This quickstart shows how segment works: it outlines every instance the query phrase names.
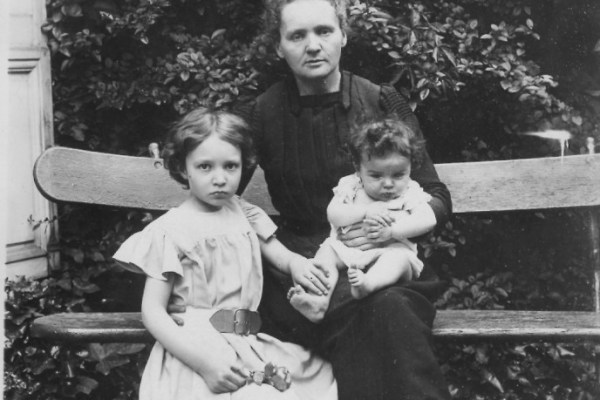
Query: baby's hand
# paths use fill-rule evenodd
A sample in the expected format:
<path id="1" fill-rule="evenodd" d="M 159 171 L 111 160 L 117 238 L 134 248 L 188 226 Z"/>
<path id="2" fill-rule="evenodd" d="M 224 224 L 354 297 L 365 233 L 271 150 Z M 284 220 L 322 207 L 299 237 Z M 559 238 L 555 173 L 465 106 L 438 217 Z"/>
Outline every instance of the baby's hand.
<path id="1" fill-rule="evenodd" d="M 392 230 L 390 225 L 383 225 L 378 222 L 374 220 L 365 220 L 363 229 L 364 229 L 366 233 L 366 237 L 372 241 L 380 243 L 389 241 L 392 237 Z"/>
<path id="2" fill-rule="evenodd" d="M 297 255 L 290 263 L 290 273 L 295 284 L 301 285 L 304 289 L 310 293 L 318 295 L 327 295 L 330 287 L 327 270 L 318 263 L 314 263 L 307 259 L 299 255 Z"/>
<path id="3" fill-rule="evenodd" d="M 368 206 L 367 210 L 365 214 L 365 221 L 374 221 L 383 226 L 390 226 L 394 221 L 394 219 L 389 211 L 387 203 L 383 202 L 374 202 Z"/>
<path id="4" fill-rule="evenodd" d="M 229 362 L 225 357 L 218 357 L 212 365 L 209 371 L 205 371 L 202 375 L 209 389 L 214 393 L 224 393 L 233 392 L 237 390 L 241 387 L 246 384 L 248 374 L 242 366 L 239 360 L 237 360 L 233 363 Z"/>
<path id="5" fill-rule="evenodd" d="M 374 242 L 367 239 L 365 229 L 362 228 L 366 226 L 362 221 L 350 226 L 348 231 L 345 233 L 338 229 L 338 239 L 342 241 L 345 245 L 352 248 L 356 248 L 364 251 L 378 247 L 378 244 Z"/>

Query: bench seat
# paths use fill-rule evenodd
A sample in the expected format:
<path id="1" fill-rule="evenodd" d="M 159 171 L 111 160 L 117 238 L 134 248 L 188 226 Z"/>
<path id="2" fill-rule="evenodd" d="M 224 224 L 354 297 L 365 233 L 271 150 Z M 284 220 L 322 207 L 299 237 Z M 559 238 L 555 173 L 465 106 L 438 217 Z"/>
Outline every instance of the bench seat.
<path id="1" fill-rule="evenodd" d="M 571 342 L 579 340 L 600 341 L 600 314 L 592 312 L 551 311 L 465 310 L 439 310 L 434 323 L 433 333 L 436 339 L 453 340 L 545 341 L 552 342 Z M 60 313 L 39 318 L 34 321 L 31 332 L 33 337 L 41 337 L 55 341 L 102 342 L 153 342 L 152 338 L 143 326 L 140 313 Z"/>

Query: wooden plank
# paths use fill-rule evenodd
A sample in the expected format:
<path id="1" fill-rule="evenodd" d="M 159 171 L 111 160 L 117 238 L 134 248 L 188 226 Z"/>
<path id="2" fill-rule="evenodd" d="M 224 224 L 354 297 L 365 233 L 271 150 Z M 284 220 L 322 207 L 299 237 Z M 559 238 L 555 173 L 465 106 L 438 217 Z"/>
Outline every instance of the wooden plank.
<path id="1" fill-rule="evenodd" d="M 497 161 L 464 163 L 437 164 L 436 168 L 442 181 L 447 184 L 452 195 L 455 213 L 578 207 L 600 205 L 600 154 L 576 156 Z M 165 210 L 180 204 L 188 192 L 171 178 L 159 162 L 149 158 L 124 156 L 56 147 L 45 151 L 37 161 L 34 170 L 35 181 L 40 191 L 52 200 L 156 210 Z M 243 196 L 272 215 L 277 213 L 271 204 L 262 171 L 258 169 Z"/>
<path id="2" fill-rule="evenodd" d="M 600 154 L 575 156 L 543 158 L 467 163 L 436 164 L 436 168 L 442 182 L 446 183 L 451 193 L 455 213 L 560 208 L 600 205 Z"/>
<path id="3" fill-rule="evenodd" d="M 33 321 L 31 328 L 31 336 L 46 339 L 53 341 L 96 342 L 108 343 L 113 342 L 152 342 L 154 338 L 146 331 L 141 319 L 141 313 L 58 313 L 38 318 Z"/>
<path id="4" fill-rule="evenodd" d="M 440 310 L 434 323 L 434 336 L 446 339 L 482 339 L 509 340 L 513 341 L 522 340 L 562 341 L 585 340 L 600 341 L 600 314 L 593 312 L 571 311 L 538 311 L 486 310 Z"/>
<path id="5" fill-rule="evenodd" d="M 182 186 L 170 178 L 161 161 L 150 158 L 125 156 L 58 147 L 54 147 L 45 151 L 38 159 L 34 167 L 34 179 L 40 192 L 51 200 L 133 208 L 140 208 L 152 210 L 165 210 L 180 204 L 185 198 L 187 193 Z"/>
<path id="6" fill-rule="evenodd" d="M 60 147 L 54 147 L 46 150 L 37 160 L 34 167 L 34 180 L 40 192 L 46 197 L 57 202 L 73 202 L 131 208 L 140 208 L 152 210 L 167 210 L 181 204 L 189 192 L 170 177 L 161 160 L 148 157 L 136 157 L 110 154 Z M 262 208 L 271 215 L 277 214 L 267 194 L 263 171 L 259 167 L 247 187 L 243 197 Z"/>
<path id="7" fill-rule="evenodd" d="M 249 202 L 261 208 L 269 215 L 278 215 L 279 213 L 272 204 L 267 187 L 264 175 L 264 171 L 259 167 L 257 167 L 250 181 L 244 190 L 242 197 Z"/>
<path id="8" fill-rule="evenodd" d="M 433 335 L 440 340 L 474 340 L 519 341 L 548 341 L 553 342 L 583 340 L 600 341 L 600 314 L 591 312 L 553 311 L 463 310 L 440 310 L 434 322 Z M 101 342 L 149 342 L 154 341 L 141 323 L 141 313 L 61 313 L 38 318 L 32 324 L 31 333 L 33 337 L 41 337 L 56 341 Z"/>

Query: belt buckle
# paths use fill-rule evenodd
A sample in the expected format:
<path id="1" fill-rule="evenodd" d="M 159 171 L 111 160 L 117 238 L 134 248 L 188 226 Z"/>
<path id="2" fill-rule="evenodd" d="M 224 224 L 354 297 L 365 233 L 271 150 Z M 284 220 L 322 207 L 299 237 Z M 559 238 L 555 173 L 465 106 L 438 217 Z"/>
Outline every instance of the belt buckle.
<path id="1" fill-rule="evenodd" d="M 244 309 L 236 309 L 234 313 L 234 333 L 241 335 L 250 335 L 250 321 L 251 311 Z"/>

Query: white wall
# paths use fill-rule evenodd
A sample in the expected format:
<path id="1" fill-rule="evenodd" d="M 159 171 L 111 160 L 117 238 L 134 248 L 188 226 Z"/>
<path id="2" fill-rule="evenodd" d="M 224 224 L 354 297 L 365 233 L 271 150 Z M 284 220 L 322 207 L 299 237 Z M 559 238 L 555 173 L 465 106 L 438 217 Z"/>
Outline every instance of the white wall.
<path id="1" fill-rule="evenodd" d="M 7 154 L 6 147 L 8 107 L 8 95 L 7 91 L 0 91 L 0 227 L 6 226 L 7 178 L 5 156 Z M 0 2 L 0 87 L 7 87 L 8 82 L 8 2 Z M 4 249 L 6 244 L 6 229 L 0 229 L 0 249 Z M 6 255 L 6 251 L 0 251 L 0 265 L 5 265 Z M 4 283 L 5 269 L 0 272 L 0 277 Z"/>
<path id="2" fill-rule="evenodd" d="M 6 149 L 4 164 L 0 164 L 6 179 L 5 224 L 6 251 L 5 272 L 7 277 L 12 278 L 22 275 L 33 277 L 40 277 L 46 275 L 52 257 L 48 256 L 48 242 L 56 237 L 56 224 L 43 223 L 35 230 L 35 222 L 52 220 L 55 213 L 55 207 L 43 198 L 36 190 L 32 176 L 32 171 L 35 160 L 41 152 L 52 144 L 52 107 L 50 65 L 50 57 L 40 28 L 45 18 L 45 2 L 37 0 L 9 0 L 8 13 L 9 22 L 8 79 L 8 112 L 4 145 Z"/>

